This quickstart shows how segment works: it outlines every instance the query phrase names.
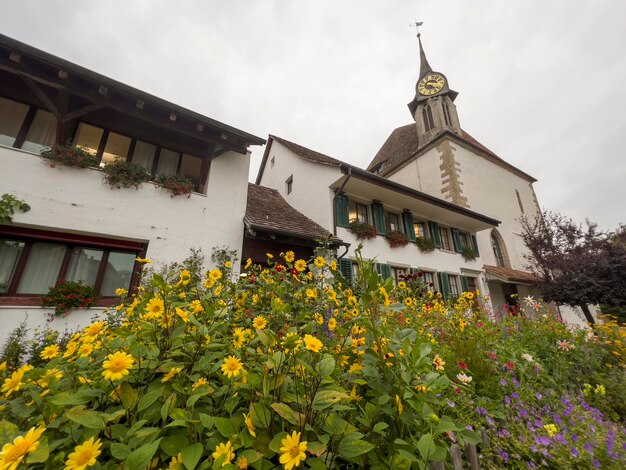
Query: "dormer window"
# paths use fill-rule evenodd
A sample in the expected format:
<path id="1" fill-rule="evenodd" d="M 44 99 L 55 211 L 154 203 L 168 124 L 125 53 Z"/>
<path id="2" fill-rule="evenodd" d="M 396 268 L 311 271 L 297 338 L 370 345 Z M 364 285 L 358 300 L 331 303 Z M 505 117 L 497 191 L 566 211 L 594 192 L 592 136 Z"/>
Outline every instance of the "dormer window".
<path id="1" fill-rule="evenodd" d="M 434 120 L 431 107 L 427 104 L 423 109 L 422 111 L 422 115 L 424 123 L 425 130 L 428 131 L 434 128 Z"/>

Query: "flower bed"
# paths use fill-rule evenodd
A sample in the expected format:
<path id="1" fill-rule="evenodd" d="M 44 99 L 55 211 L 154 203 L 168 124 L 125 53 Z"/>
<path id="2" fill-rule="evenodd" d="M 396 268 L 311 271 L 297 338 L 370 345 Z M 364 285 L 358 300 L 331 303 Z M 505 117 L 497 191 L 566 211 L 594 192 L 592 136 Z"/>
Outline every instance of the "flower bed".
<path id="1" fill-rule="evenodd" d="M 268 259 L 267 268 L 246 263 L 245 276 L 232 280 L 230 260 L 207 272 L 196 285 L 190 268 L 151 277 L 137 296 L 122 299 L 107 320 L 97 321 L 72 336 L 67 344 L 48 343 L 39 352 L 42 367 L 11 363 L 0 366 L 2 421 L 0 465 L 11 466 L 20 456 L 32 468 L 74 466 L 80 453 L 102 468 L 302 468 L 423 468 L 429 462 L 450 461 L 449 446 L 481 442 L 479 432 L 483 427 L 490 441 L 480 446 L 481 461 L 487 468 L 547 466 L 554 468 L 584 468 L 597 464 L 610 468 L 623 468 L 625 461 L 623 420 L 626 416 L 624 372 L 625 332 L 612 322 L 598 326 L 595 337 L 560 324 L 538 301 L 519 306 L 539 311 L 537 318 L 505 317 L 498 322 L 480 307 L 480 293 L 466 292 L 450 303 L 425 288 L 418 275 L 392 286 L 391 278 L 381 284 L 371 262 L 361 262 L 358 287 L 351 288 L 337 270 L 336 262 L 318 258 L 310 274 L 306 262 L 288 253 L 280 260 Z"/>

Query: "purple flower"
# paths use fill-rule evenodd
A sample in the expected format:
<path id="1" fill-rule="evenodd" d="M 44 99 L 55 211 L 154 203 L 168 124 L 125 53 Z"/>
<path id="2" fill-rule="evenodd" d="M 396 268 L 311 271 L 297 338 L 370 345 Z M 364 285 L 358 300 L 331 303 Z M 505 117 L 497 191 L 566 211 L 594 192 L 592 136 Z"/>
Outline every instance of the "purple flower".
<path id="1" fill-rule="evenodd" d="M 571 436 L 572 441 L 574 442 L 578 442 L 578 437 L 576 433 L 573 433 Z"/>
<path id="2" fill-rule="evenodd" d="M 449 407 L 454 408 L 456 406 L 455 402 L 448 400 L 447 403 Z"/>
<path id="3" fill-rule="evenodd" d="M 510 405 L 511 404 L 511 400 L 509 396 L 505 396 L 504 400 L 507 405 Z"/>
<path id="4" fill-rule="evenodd" d="M 563 422 L 561 418 L 558 414 L 554 414 L 553 417 L 553 418 L 556 424 L 561 425 L 562 423 Z"/>
<path id="5" fill-rule="evenodd" d="M 585 450 L 592 455 L 593 455 L 593 449 L 590 443 L 586 442 L 584 445 Z"/>
<path id="6" fill-rule="evenodd" d="M 592 465 L 596 468 L 600 468 L 601 466 L 600 462 L 595 459 L 592 459 Z"/>
<path id="7" fill-rule="evenodd" d="M 486 419 L 487 422 L 490 426 L 494 426 L 495 424 L 494 420 L 491 417 L 487 416 Z"/>
<path id="8" fill-rule="evenodd" d="M 520 399 L 519 398 L 519 394 L 517 392 L 513 392 L 512 395 L 511 395 L 514 400 Z"/>
<path id="9" fill-rule="evenodd" d="M 505 379 L 501 379 L 500 381 L 500 385 L 504 387 L 505 386 L 507 385 L 507 381 Z"/>
<path id="10" fill-rule="evenodd" d="M 512 382 L 515 387 L 515 388 L 519 388 L 520 384 L 518 380 L 514 377 L 512 378 Z M 514 398 L 516 398 L 515 396 Z"/>
<path id="11" fill-rule="evenodd" d="M 560 433 L 559 433 L 554 436 L 554 440 L 557 442 L 558 442 L 563 445 L 567 445 L 567 442 L 563 435 Z"/>
<path id="12" fill-rule="evenodd" d="M 579 457 L 579 453 L 577 449 L 574 447 L 571 448 L 571 453 L 574 458 L 578 458 Z"/>
<path id="13" fill-rule="evenodd" d="M 541 400 L 543 396 L 542 395 L 541 393 L 537 392 L 533 395 L 535 396 L 537 400 Z"/>
<path id="14" fill-rule="evenodd" d="M 498 432 L 498 436 L 501 437 L 508 438 L 512 435 L 511 434 L 507 429 L 502 429 L 502 430 Z"/>
<path id="15" fill-rule="evenodd" d="M 540 419 L 536 419 L 533 424 L 534 424 L 535 427 L 539 428 L 543 426 L 543 424 L 541 420 Z"/>
<path id="16" fill-rule="evenodd" d="M 467 429 L 471 431 L 474 431 L 474 429 L 472 425 L 471 424 L 467 424 L 466 426 L 466 430 Z"/>
<path id="17" fill-rule="evenodd" d="M 476 410 L 475 410 L 478 415 L 484 416 L 488 413 L 487 412 L 485 408 L 478 407 L 480 408 L 476 408 Z"/>
<path id="18" fill-rule="evenodd" d="M 535 462 L 530 461 L 527 463 L 527 467 L 532 469 L 537 468 L 536 464 L 533 463 Z"/>
<path id="19" fill-rule="evenodd" d="M 528 413 L 526 409 L 524 408 L 519 411 L 519 415 L 523 417 L 524 418 L 528 418 Z"/>
<path id="20" fill-rule="evenodd" d="M 504 461 L 504 462 L 508 462 L 509 458 L 509 454 L 504 451 L 500 450 L 500 455 Z"/>

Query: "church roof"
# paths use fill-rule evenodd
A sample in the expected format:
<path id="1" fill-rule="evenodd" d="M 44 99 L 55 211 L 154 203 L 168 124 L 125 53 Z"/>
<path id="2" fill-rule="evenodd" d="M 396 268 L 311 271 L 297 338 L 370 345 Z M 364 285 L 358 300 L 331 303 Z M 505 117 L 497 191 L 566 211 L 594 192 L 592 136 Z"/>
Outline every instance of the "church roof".
<path id="1" fill-rule="evenodd" d="M 408 162 L 415 157 L 418 157 L 421 151 L 428 147 L 420 147 L 420 143 L 415 125 L 414 123 L 396 128 L 388 138 L 370 163 L 367 168 L 368 171 L 373 171 L 378 168 L 377 174 L 381 176 L 386 177 L 392 174 L 404 164 Z M 536 181 L 533 177 L 520 170 L 499 157 L 493 152 L 469 134 L 462 129 L 462 135 L 458 135 L 448 131 L 442 133 L 439 137 L 445 134 L 466 143 L 480 151 L 485 157 L 500 166 L 532 182 Z M 436 142 L 436 138 L 431 142 Z"/>
<path id="2" fill-rule="evenodd" d="M 257 230 L 311 240 L 330 238 L 335 245 L 342 244 L 342 240 L 333 235 L 327 230 L 288 204 L 277 190 L 249 183 L 246 211 L 244 222 L 247 227 L 253 230 Z"/>

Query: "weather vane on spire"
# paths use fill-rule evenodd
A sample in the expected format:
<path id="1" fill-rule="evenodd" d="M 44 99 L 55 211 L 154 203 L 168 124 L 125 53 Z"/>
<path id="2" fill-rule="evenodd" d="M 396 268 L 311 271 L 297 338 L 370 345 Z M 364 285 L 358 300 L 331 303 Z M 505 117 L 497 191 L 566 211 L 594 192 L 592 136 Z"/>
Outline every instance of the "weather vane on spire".
<path id="1" fill-rule="evenodd" d="M 414 24 L 408 25 L 411 27 L 415 27 L 417 32 L 417 36 L 419 39 L 421 35 L 419 31 L 419 27 L 423 25 L 423 22 L 417 22 L 417 20 Z"/>

